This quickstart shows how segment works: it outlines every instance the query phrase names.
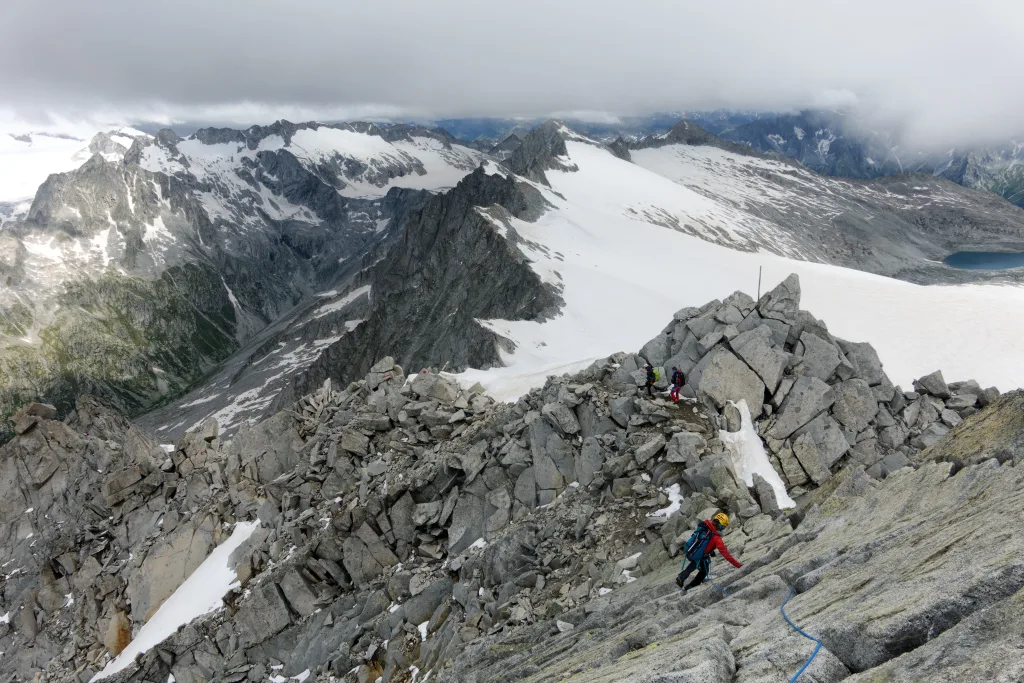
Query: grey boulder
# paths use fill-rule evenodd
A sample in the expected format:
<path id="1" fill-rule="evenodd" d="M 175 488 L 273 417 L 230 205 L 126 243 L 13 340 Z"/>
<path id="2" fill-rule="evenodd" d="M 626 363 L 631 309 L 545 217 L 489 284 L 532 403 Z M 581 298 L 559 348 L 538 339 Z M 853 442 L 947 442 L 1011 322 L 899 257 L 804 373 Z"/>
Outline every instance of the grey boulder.
<path id="1" fill-rule="evenodd" d="M 758 498 L 763 513 L 773 517 L 778 516 L 781 512 L 774 489 L 765 479 L 758 474 L 754 472 L 753 477 L 754 488 Z"/>
<path id="2" fill-rule="evenodd" d="M 674 434 L 668 442 L 666 460 L 671 463 L 680 463 L 690 466 L 696 465 L 706 450 L 707 444 L 703 437 L 693 432 L 679 432 Z"/>
<path id="3" fill-rule="evenodd" d="M 578 482 L 582 487 L 587 487 L 596 479 L 602 468 L 606 457 L 605 449 L 595 437 L 590 437 L 584 440 L 581 451 L 577 459 L 575 468 Z"/>
<path id="4" fill-rule="evenodd" d="M 761 316 L 772 318 L 787 318 L 799 310 L 801 293 L 799 278 L 796 274 L 791 274 L 773 289 L 762 296 L 757 305 L 757 309 Z"/>
<path id="5" fill-rule="evenodd" d="M 621 427 L 626 427 L 630 416 L 636 412 L 634 404 L 633 398 L 628 396 L 616 397 L 609 402 L 609 409 L 612 419 Z"/>
<path id="6" fill-rule="evenodd" d="M 453 381 L 439 375 L 428 373 L 416 374 L 411 384 L 414 392 L 424 399 L 429 398 L 448 404 L 454 403 L 459 395 L 458 385 Z"/>
<path id="7" fill-rule="evenodd" d="M 637 463 L 642 465 L 659 453 L 666 446 L 666 440 L 663 435 L 658 434 L 646 442 L 636 450 L 635 456 Z"/>
<path id="8" fill-rule="evenodd" d="M 740 334 L 730 342 L 730 346 L 737 355 L 755 371 L 765 384 L 769 392 L 774 394 L 788 365 L 790 356 L 773 345 L 772 330 L 766 325 L 762 325 L 754 329 Z"/>
<path id="9" fill-rule="evenodd" d="M 251 594 L 240 606 L 235 617 L 239 633 L 244 634 L 247 645 L 255 645 L 268 639 L 286 628 L 291 622 L 287 605 L 278 587 L 273 581 L 265 580 L 251 590 Z"/>
<path id="10" fill-rule="evenodd" d="M 923 394 L 929 394 L 936 397 L 944 399 L 950 398 L 951 394 L 949 388 L 944 379 L 940 370 L 936 371 L 917 380 L 915 380 L 913 384 L 916 391 Z"/>
<path id="11" fill-rule="evenodd" d="M 768 435 L 777 439 L 784 439 L 801 427 L 807 424 L 819 414 L 828 409 L 834 402 L 835 398 L 833 389 L 817 377 L 801 376 L 796 381 L 783 402 L 777 419 L 770 429 Z"/>
<path id="12" fill-rule="evenodd" d="M 801 334 L 799 348 L 801 348 L 800 361 L 795 373 L 812 376 L 825 381 L 829 380 L 841 363 L 839 351 L 833 344 L 812 333 L 806 331 Z"/>
<path id="13" fill-rule="evenodd" d="M 859 432 L 865 429 L 878 412 L 878 405 L 874 393 L 866 380 L 860 379 L 849 379 L 834 386 L 835 400 L 832 411 L 836 419 L 847 428 L 855 432 Z"/>
<path id="14" fill-rule="evenodd" d="M 573 410 L 564 404 L 559 402 L 554 402 L 543 405 L 542 413 L 547 420 L 557 429 L 562 433 L 568 435 L 574 435 L 580 431 L 580 424 Z"/>
<path id="15" fill-rule="evenodd" d="M 750 411 L 752 418 L 756 419 L 760 414 L 764 402 L 765 384 L 752 369 L 728 350 L 719 347 L 703 359 L 700 365 L 704 366 L 701 371 L 695 389 L 711 399 L 720 410 L 731 401 L 737 403 L 741 400 L 745 400 Z"/>
<path id="16" fill-rule="evenodd" d="M 862 343 L 848 342 L 840 340 L 838 342 L 847 359 L 854 367 L 854 377 L 865 380 L 869 385 L 874 386 L 882 383 L 884 374 L 882 364 L 874 348 L 868 343 Z"/>

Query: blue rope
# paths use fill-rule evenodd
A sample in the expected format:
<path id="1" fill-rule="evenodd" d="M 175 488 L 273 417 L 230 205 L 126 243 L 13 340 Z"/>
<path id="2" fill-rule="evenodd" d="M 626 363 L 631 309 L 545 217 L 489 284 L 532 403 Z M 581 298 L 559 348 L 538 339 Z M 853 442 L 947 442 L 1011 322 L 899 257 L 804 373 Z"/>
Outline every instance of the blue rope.
<path id="1" fill-rule="evenodd" d="M 815 642 L 816 646 L 813 652 L 796 674 L 790 679 L 790 683 L 794 683 L 809 666 L 819 651 L 822 645 L 821 641 L 809 635 L 793 623 L 786 614 L 784 607 L 793 596 L 793 591 L 791 588 L 789 594 L 780 607 L 780 610 L 786 622 L 796 631 L 804 637 Z"/>
<path id="2" fill-rule="evenodd" d="M 710 561 L 708 565 L 707 577 L 706 577 L 709 582 L 725 596 L 728 597 L 728 594 L 725 588 L 720 587 L 719 585 L 712 580 L 711 567 Z"/>

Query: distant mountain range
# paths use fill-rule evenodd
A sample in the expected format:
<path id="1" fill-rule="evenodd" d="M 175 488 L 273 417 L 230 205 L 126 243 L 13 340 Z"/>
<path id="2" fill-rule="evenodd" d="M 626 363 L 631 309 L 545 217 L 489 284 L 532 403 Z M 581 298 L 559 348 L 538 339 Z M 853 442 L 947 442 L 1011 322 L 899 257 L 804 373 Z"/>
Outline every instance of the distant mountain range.
<path id="1" fill-rule="evenodd" d="M 906 172 L 925 172 L 969 187 L 993 192 L 1024 208 L 1024 141 L 1008 141 L 1000 145 L 950 149 L 940 152 L 915 150 L 901 144 L 896 133 L 874 129 L 859 119 L 840 112 L 815 110 L 787 113 L 718 110 L 706 112 L 674 112 L 622 118 L 612 122 L 591 122 L 569 118 L 564 121 L 569 128 L 598 141 L 609 143 L 620 137 L 627 143 L 667 132 L 681 117 L 697 123 L 707 132 L 726 140 L 744 144 L 760 152 L 782 154 L 821 174 L 856 179 L 870 179 Z M 542 119 L 467 118 L 441 120 L 436 123 L 465 144 L 504 158 L 528 132 L 542 123 Z"/>
<path id="2" fill-rule="evenodd" d="M 1024 142 L 1010 141 L 996 146 L 949 149 L 938 153 L 908 149 L 892 134 L 870 128 L 861 121 L 842 113 L 827 111 L 804 111 L 797 114 L 785 114 L 754 119 L 714 132 L 724 139 L 744 143 L 762 152 L 776 152 L 796 160 L 808 168 L 826 175 L 858 179 L 871 179 L 903 172 L 925 172 L 950 180 L 964 186 L 993 192 L 1020 206 L 1024 206 Z"/>
<path id="3" fill-rule="evenodd" d="M 628 141 L 635 141 L 647 136 L 666 132 L 682 119 L 689 119 L 699 124 L 710 133 L 716 134 L 759 119 L 761 117 L 774 115 L 754 112 L 717 110 L 706 112 L 659 112 L 647 115 L 617 117 L 604 121 L 594 121 L 570 116 L 559 119 L 569 128 L 594 140 L 608 143 L 620 137 Z M 521 140 L 527 133 L 543 124 L 548 118 L 521 119 L 503 118 L 451 118 L 431 122 L 450 133 L 461 142 L 486 150 L 513 135 Z"/>

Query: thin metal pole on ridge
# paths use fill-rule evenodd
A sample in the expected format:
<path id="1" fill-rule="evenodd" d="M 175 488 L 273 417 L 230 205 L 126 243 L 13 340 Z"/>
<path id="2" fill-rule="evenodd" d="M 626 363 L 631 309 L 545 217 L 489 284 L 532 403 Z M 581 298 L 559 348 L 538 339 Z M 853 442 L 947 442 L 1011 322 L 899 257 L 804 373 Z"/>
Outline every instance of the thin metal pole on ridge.
<path id="1" fill-rule="evenodd" d="M 757 299 L 759 302 L 760 296 L 761 287 L 762 271 L 762 266 L 759 266 L 758 286 L 757 291 Z"/>

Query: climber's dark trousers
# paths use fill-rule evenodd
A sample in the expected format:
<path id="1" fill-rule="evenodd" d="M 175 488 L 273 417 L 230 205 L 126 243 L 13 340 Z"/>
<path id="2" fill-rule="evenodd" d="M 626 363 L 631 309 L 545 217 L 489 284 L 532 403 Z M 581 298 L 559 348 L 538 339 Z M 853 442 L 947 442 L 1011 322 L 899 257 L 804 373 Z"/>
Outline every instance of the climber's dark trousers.
<path id="1" fill-rule="evenodd" d="M 653 384 L 654 383 L 648 382 L 647 381 L 646 388 L 647 392 L 649 396 L 653 396 L 652 390 Z"/>
<path id="2" fill-rule="evenodd" d="M 697 573 L 694 579 L 686 588 L 688 590 L 700 585 L 705 581 L 708 571 L 708 563 L 704 562 L 700 562 L 699 569 L 697 563 L 690 561 L 679 575 L 680 581 L 685 582 L 689 575 L 696 569 L 698 569 Z"/>

